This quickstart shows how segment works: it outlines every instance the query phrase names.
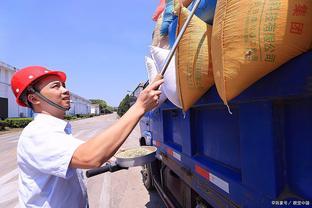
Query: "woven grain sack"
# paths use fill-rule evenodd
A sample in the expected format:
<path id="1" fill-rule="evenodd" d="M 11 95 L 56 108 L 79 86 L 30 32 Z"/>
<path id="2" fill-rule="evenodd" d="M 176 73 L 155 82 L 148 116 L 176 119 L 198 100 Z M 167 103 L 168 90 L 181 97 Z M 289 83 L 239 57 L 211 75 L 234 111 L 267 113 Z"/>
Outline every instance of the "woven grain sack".
<path id="1" fill-rule="evenodd" d="M 149 83 L 151 83 L 153 82 L 155 78 L 158 73 L 157 68 L 153 59 L 147 56 L 145 56 L 145 66 L 147 70 L 148 75 Z M 159 98 L 159 102 L 158 106 L 165 102 L 167 98 L 164 92 L 163 86 L 160 87 L 161 93 L 161 94 Z"/>
<path id="2" fill-rule="evenodd" d="M 308 50 L 311 42 L 312 34 L 312 0 L 234 0 L 230 1 L 222 0 L 218 0 L 214 20 L 212 36 L 212 53 L 213 71 L 216 85 L 218 92 L 225 104 L 255 82 L 281 65 L 291 59 Z M 301 69 L 298 65 L 297 71 Z"/>
<path id="3" fill-rule="evenodd" d="M 166 48 L 167 49 L 169 48 L 168 37 L 169 36 L 162 36 L 160 33 L 160 28 L 162 23 L 163 13 L 159 16 L 159 17 L 157 21 L 153 32 L 152 45 L 155 46 L 162 48 Z"/>
<path id="4" fill-rule="evenodd" d="M 212 70 L 210 51 L 211 32 L 212 30 L 211 26 L 207 24 L 194 15 L 181 39 L 176 52 L 176 65 L 177 69 L 176 72 L 178 91 L 180 102 L 184 111 L 186 111 L 210 88 L 214 84 Z M 190 13 L 185 7 L 181 7 L 178 11 L 178 18 L 177 35 Z"/>
<path id="5" fill-rule="evenodd" d="M 180 108 L 182 108 L 180 103 L 178 93 L 177 95 L 176 75 L 175 61 L 175 57 L 173 57 L 170 62 L 164 75 L 164 82 L 161 87 L 163 87 L 164 93 L 169 100 L 175 105 Z M 170 50 L 166 49 L 158 48 L 160 47 L 151 46 L 150 51 L 152 57 L 156 65 L 157 70 L 160 72 L 165 62 L 165 61 L 169 54 Z"/>

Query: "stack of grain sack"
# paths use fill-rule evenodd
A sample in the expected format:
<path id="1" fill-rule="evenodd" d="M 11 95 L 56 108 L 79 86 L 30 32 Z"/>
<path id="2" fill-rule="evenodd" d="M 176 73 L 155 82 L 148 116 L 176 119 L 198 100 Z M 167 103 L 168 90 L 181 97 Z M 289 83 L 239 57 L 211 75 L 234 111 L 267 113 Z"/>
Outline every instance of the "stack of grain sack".
<path id="1" fill-rule="evenodd" d="M 210 52 L 210 46 L 212 27 L 205 22 L 213 22 L 213 17 L 216 1 L 202 0 L 196 13 L 198 15 L 193 17 L 189 25 L 182 38 L 174 56 L 171 61 L 164 76 L 165 81 L 161 89 L 167 98 L 176 106 L 186 111 L 213 85 L 212 65 Z M 182 1 L 166 0 L 165 3 L 161 0 L 153 16 L 153 20 L 157 21 L 153 34 L 152 46 L 150 48 L 150 52 L 146 58 L 150 62 L 154 61 L 155 67 L 155 71 L 159 73 L 163 66 L 173 44 L 177 35 L 185 22 L 189 14 L 189 10 L 181 5 L 185 5 Z M 186 4 L 190 4 L 189 9 L 193 8 L 193 4 L 190 0 L 186 0 Z M 151 72 L 151 64 L 146 64 L 147 71 Z"/>
<path id="2" fill-rule="evenodd" d="M 289 60 L 311 49 L 312 45 L 312 0 L 234 0 L 230 1 L 222 0 L 201 0 L 199 7 L 196 11 L 179 44 L 175 54 L 165 74 L 165 82 L 163 86 L 163 91 L 165 95 L 172 103 L 186 111 L 204 94 L 215 84 L 218 92 L 223 101 L 227 106 L 229 101 L 237 96 L 251 85 Z M 156 66 L 160 70 L 174 42 L 176 37 L 189 14 L 189 10 L 193 7 L 194 1 L 188 0 L 161 0 L 160 5 L 157 10 L 156 24 L 150 55 Z"/>

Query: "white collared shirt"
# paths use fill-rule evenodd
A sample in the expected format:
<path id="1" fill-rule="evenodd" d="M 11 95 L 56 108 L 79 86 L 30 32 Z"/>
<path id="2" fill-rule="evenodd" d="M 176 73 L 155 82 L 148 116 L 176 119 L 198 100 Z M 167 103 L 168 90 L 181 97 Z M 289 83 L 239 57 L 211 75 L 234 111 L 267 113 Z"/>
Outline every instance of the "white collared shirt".
<path id="1" fill-rule="evenodd" d="M 81 170 L 69 167 L 70 162 L 74 152 L 83 141 L 72 137 L 70 124 L 58 118 L 45 114 L 35 114 L 34 120 L 27 126 L 23 130 L 18 142 L 17 153 L 17 159 L 19 170 L 19 199 L 21 207 L 25 207 L 70 208 L 74 208 L 87 207 L 88 202 L 87 198 L 86 187 L 83 181 L 83 175 Z"/>

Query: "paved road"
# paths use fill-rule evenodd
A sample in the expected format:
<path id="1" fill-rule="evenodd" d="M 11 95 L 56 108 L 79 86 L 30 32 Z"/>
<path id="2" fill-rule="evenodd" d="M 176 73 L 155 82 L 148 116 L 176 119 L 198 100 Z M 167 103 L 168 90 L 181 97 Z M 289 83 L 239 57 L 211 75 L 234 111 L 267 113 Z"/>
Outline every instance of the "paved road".
<path id="1" fill-rule="evenodd" d="M 156 192 L 147 192 L 141 180 L 140 167 L 134 167 L 127 170 L 123 170 L 113 173 L 106 173 L 87 179 L 87 183 L 90 206 L 92 208 L 110 207 L 117 208 L 130 208 L 137 207 L 160 208 L 164 206 Z M 6 134 L 0 135 L 0 207 L 18 207 L 17 190 L 17 185 L 18 173 L 16 161 L 16 146 L 20 132 L 14 132 Z M 116 114 L 111 114 L 72 122 L 73 130 L 73 135 L 78 138 L 83 140 L 87 140 L 102 130 L 107 128 L 117 120 Z M 138 125 L 121 148 L 138 146 L 139 130 Z"/>

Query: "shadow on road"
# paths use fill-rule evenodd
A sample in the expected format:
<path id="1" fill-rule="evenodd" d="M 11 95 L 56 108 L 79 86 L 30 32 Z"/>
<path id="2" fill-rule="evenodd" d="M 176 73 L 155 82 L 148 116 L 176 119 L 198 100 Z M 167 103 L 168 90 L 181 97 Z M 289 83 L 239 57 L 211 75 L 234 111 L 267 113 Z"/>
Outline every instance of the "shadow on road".
<path id="1" fill-rule="evenodd" d="M 155 190 L 151 190 L 153 191 L 149 191 L 150 201 L 147 203 L 146 203 L 145 207 L 148 208 L 166 208 L 166 207 L 160 197 L 157 191 Z"/>

